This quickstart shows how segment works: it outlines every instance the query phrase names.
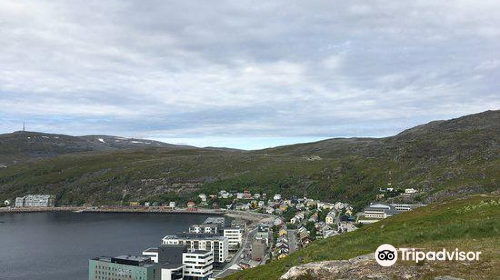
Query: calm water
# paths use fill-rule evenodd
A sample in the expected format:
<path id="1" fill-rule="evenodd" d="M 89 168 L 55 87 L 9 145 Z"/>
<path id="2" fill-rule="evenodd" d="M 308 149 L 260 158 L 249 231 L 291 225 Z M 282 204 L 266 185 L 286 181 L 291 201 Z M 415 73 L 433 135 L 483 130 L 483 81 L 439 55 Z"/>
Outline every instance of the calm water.
<path id="1" fill-rule="evenodd" d="M 190 224 L 201 222 L 208 216 L 195 214 L 149 214 L 61 213 L 17 213 L 13 214 L 0 214 L 0 279 L 5 280 L 81 280 L 88 279 L 88 258 L 102 255 L 139 254 L 146 248 L 159 245 L 161 239 L 165 235 L 187 230 Z"/>

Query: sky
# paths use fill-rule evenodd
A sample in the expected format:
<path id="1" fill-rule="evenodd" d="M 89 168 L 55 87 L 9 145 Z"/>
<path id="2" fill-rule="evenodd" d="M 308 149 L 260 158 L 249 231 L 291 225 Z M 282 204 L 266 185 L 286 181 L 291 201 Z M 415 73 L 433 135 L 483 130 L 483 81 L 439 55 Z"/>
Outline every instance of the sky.
<path id="1" fill-rule="evenodd" d="M 153 139 L 170 143 L 252 149 L 338 137 L 377 137 L 393 135 L 418 124 L 500 108 L 500 0 L 471 1 L 399 0 L 342 1 L 324 0 L 225 1 L 187 0 L 152 1 L 112 0 L 63 0 L 38 1 L 1 0 L 0 5 L 0 134 L 20 130 L 24 121 L 29 131 L 78 135 L 101 134 Z"/>

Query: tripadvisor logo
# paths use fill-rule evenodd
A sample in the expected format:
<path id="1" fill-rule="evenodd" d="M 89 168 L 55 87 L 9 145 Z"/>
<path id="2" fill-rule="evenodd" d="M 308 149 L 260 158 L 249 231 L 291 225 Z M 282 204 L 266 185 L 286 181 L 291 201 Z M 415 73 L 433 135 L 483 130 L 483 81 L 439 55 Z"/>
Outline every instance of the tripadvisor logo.
<path id="1" fill-rule="evenodd" d="M 443 249 L 439 251 L 430 251 L 426 252 L 413 248 L 401 248 L 397 249 L 393 246 L 389 244 L 383 244 L 376 249 L 375 256 L 376 260 L 379 265 L 387 267 L 388 266 L 392 266 L 398 259 L 398 254 L 401 260 L 406 261 L 415 261 L 415 264 L 425 260 L 434 261 L 462 261 L 469 260 L 467 261 L 479 260 L 479 256 L 482 252 L 468 252 L 460 251 L 457 249 L 450 251 Z"/>

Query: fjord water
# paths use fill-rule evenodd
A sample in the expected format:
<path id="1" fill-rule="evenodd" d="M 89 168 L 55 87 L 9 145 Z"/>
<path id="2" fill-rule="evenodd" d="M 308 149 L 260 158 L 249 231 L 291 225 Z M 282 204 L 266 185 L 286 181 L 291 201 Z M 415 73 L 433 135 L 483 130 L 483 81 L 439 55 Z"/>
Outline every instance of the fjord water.
<path id="1" fill-rule="evenodd" d="M 83 280 L 88 279 L 88 260 L 93 257 L 102 255 L 139 254 L 146 248 L 159 245 L 161 238 L 168 234 L 186 231 L 190 224 L 201 222 L 209 216 L 197 214 L 98 213 L 45 212 L 43 213 L 16 213 L 0 214 L 0 279 L 7 280 Z"/>

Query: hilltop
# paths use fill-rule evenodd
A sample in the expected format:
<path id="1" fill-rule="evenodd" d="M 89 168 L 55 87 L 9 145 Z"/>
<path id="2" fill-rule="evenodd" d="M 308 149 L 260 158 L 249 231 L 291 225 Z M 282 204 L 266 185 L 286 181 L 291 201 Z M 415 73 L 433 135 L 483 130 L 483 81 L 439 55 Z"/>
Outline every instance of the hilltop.
<path id="1" fill-rule="evenodd" d="M 394 136 L 382 138 L 340 138 L 254 151 L 245 151 L 217 148 L 197 148 L 171 145 L 154 142 L 130 145 L 118 146 L 104 136 L 68 137 L 68 143 L 72 141 L 84 141 L 78 144 L 52 145 L 26 146 L 28 136 L 22 133 L 14 135 L 22 140 L 1 147 L 0 157 L 6 158 L 15 156 L 29 158 L 42 153 L 46 158 L 0 168 L 0 199 L 8 199 L 28 193 L 50 193 L 56 195 L 60 204 L 117 204 L 133 200 L 162 202 L 171 200 L 186 201 L 201 192 L 211 193 L 222 190 L 246 190 L 321 198 L 325 200 L 341 200 L 350 202 L 359 208 L 373 200 L 380 187 L 412 188 L 419 189 L 421 193 L 411 198 L 416 201 L 432 202 L 475 193 L 485 193 L 499 189 L 500 171 L 500 110 L 480 113 L 450 120 L 433 122 L 406 130 Z M 129 141 L 144 142 L 149 140 Z"/>
<path id="2" fill-rule="evenodd" d="M 29 161 L 55 157 L 66 154 L 92 152 L 102 152 L 129 149 L 168 148 L 168 149 L 193 148 L 188 146 L 181 146 L 164 143 L 156 141 L 103 135 L 74 136 L 24 131 L 17 131 L 17 132 L 6 134 L 0 134 L 0 164 L 7 165 Z"/>
<path id="3" fill-rule="evenodd" d="M 293 253 L 285 258 L 274 261 L 269 264 L 240 272 L 223 279 L 230 280 L 277 280 L 291 268 L 297 266 L 295 270 L 304 273 L 301 277 L 292 279 L 431 279 L 438 276 L 446 276 L 459 277 L 465 279 L 496 279 L 500 273 L 500 256 L 497 251 L 500 243 L 500 197 L 497 193 L 452 200 L 444 203 L 434 204 L 388 218 L 374 224 L 362 227 L 356 231 L 313 242 L 307 247 Z M 413 262 L 398 262 L 393 266 L 386 268 L 380 267 L 374 260 L 365 262 L 358 266 L 351 265 L 339 271 L 334 268 L 335 262 L 317 264 L 319 268 L 313 271 L 315 275 L 311 275 L 311 271 L 305 264 L 323 261 L 344 260 L 375 252 L 376 248 L 383 244 L 390 244 L 398 248 L 424 248 L 428 251 L 445 249 L 452 251 L 457 248 L 461 251 L 467 251 L 482 252 L 480 261 L 473 261 L 421 262 L 418 266 Z"/>

